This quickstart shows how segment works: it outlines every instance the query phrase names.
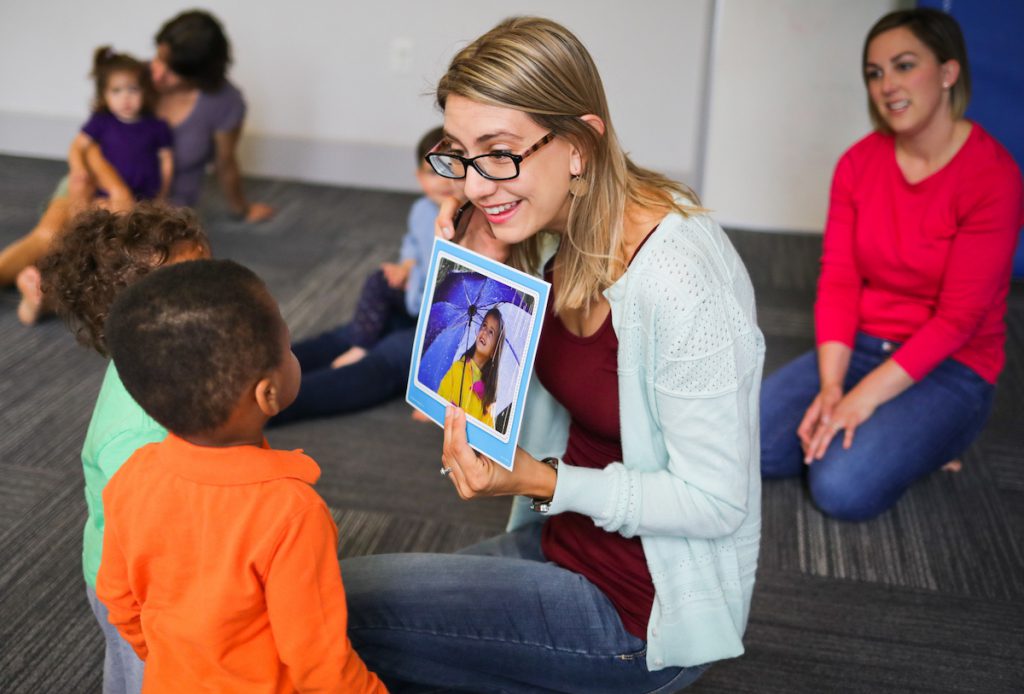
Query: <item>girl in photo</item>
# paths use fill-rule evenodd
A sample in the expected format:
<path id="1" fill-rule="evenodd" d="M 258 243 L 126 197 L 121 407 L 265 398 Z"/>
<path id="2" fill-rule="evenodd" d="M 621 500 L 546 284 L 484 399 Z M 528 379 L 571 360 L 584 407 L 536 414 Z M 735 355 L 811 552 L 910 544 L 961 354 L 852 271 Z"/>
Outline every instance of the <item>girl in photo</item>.
<path id="1" fill-rule="evenodd" d="M 499 366 L 504 338 L 504 326 L 501 312 L 496 308 L 491 308 L 485 315 L 474 343 L 460 358 L 453 363 L 438 387 L 438 394 L 451 403 L 463 409 L 467 414 L 490 427 L 494 427 L 493 405 L 497 395 Z"/>

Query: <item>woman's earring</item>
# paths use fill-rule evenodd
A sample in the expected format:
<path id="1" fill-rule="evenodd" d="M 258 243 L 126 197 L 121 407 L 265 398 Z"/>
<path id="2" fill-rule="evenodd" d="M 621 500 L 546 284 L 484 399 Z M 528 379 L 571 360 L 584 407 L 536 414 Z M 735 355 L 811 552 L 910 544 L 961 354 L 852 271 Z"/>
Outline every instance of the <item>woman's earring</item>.
<path id="1" fill-rule="evenodd" d="M 577 198 L 585 197 L 589 191 L 589 182 L 581 175 L 576 175 L 571 178 L 569 186 L 569 194 Z"/>

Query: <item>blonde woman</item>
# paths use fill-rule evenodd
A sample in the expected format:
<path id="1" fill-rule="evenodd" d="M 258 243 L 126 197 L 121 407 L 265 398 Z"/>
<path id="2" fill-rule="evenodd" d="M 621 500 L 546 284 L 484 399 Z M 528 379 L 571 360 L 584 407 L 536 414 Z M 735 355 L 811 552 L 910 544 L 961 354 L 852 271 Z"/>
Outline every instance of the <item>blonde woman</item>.
<path id="1" fill-rule="evenodd" d="M 475 452 L 466 442 L 466 413 L 452 406 L 446 416 L 441 471 L 461 497 L 518 496 L 508 533 L 454 555 L 384 555 L 348 560 L 343 564 L 350 608 L 350 637 L 365 660 L 397 691 L 416 684 L 461 691 L 649 692 L 678 690 L 695 680 L 710 662 L 741 655 L 759 546 L 760 506 L 757 407 L 764 343 L 755 321 L 753 295 L 747 272 L 718 225 L 706 216 L 689 189 L 632 163 L 617 142 L 597 69 L 587 51 L 570 31 L 549 20 L 525 17 L 506 20 L 456 55 L 436 90 L 447 137 L 427 158 L 437 172 L 455 180 L 498 240 L 515 245 L 512 260 L 524 265 L 539 260 L 553 288 L 526 408 L 520 446 L 511 472 Z M 553 259 L 540 258 L 542 233 L 559 239 Z"/>

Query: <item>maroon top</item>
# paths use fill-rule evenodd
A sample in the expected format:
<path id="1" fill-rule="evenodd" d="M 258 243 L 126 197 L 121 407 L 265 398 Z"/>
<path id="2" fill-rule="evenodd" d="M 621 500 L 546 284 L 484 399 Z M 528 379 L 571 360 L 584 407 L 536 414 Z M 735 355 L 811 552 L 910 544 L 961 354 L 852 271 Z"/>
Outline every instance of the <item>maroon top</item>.
<path id="1" fill-rule="evenodd" d="M 622 459 L 617 370 L 618 341 L 609 315 L 595 333 L 585 337 L 575 336 L 553 312 L 553 292 L 545 314 L 535 365 L 537 377 L 554 398 L 568 410 L 571 418 L 567 448 L 562 458 L 566 464 L 599 469 Z M 590 517 L 571 511 L 548 518 L 542 534 L 542 551 L 548 560 L 584 576 L 600 589 L 614 605 L 627 631 L 643 640 L 647 640 L 647 627 L 655 593 L 640 538 L 630 538 L 598 528 Z M 545 279 L 551 280 L 551 272 L 548 268 Z"/>

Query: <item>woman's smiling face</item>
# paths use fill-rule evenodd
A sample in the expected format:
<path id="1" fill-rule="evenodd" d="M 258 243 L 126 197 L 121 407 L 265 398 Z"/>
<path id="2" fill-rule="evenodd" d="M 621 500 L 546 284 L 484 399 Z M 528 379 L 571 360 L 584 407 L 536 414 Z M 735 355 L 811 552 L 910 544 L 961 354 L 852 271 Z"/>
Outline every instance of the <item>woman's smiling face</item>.
<path id="1" fill-rule="evenodd" d="M 907 28 L 899 27 L 880 34 L 873 39 L 868 47 L 864 69 L 868 93 L 878 113 L 896 135 L 916 134 L 944 116 L 951 116 L 947 88 L 955 82 L 959 72 L 959 65 L 954 61 L 940 64 L 934 53 Z"/>
<path id="2" fill-rule="evenodd" d="M 485 214 L 496 238 L 508 244 L 518 243 L 542 230 L 561 232 L 565 228 L 570 203 L 569 184 L 573 171 L 573 147 L 563 138 L 557 137 L 521 162 L 519 177 L 510 180 L 494 181 L 485 178 L 470 166 L 465 179 L 455 181 L 470 201 Z M 483 104 L 458 95 L 449 95 L 445 107 L 445 131 L 450 144 L 448 150 L 467 158 L 492 152 L 521 154 L 549 133 L 525 113 L 511 108 Z"/>

